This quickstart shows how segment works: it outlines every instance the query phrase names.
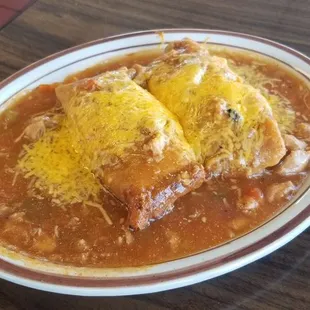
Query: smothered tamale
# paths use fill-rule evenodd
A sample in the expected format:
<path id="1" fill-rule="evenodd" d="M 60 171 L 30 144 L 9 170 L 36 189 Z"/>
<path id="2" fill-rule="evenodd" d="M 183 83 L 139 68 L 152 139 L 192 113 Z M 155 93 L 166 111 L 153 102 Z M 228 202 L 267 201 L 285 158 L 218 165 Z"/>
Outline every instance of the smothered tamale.
<path id="1" fill-rule="evenodd" d="M 261 92 L 245 82 L 229 68 L 226 59 L 210 55 L 205 44 L 200 44 L 186 39 L 169 44 L 164 55 L 155 60 L 147 67 L 140 71 L 136 78 L 137 82 L 142 84 L 173 113 L 178 117 L 184 131 L 185 137 L 192 147 L 199 162 L 204 164 L 207 174 L 212 175 L 226 174 L 233 175 L 245 174 L 250 175 L 261 173 L 265 168 L 276 165 L 287 152 L 277 124 L 273 116 L 270 105 Z"/>
<path id="2" fill-rule="evenodd" d="M 80 141 L 88 167 L 100 180 L 103 186 L 112 193 L 127 206 L 130 226 L 135 229 L 142 229 L 146 227 L 150 220 L 159 218 L 172 209 L 174 201 L 191 190 L 200 186 L 204 177 L 203 167 L 196 163 L 194 153 L 184 137 L 182 128 L 173 114 L 149 93 L 133 82 L 126 68 L 102 74 L 96 77 L 57 87 L 56 93 Z"/>

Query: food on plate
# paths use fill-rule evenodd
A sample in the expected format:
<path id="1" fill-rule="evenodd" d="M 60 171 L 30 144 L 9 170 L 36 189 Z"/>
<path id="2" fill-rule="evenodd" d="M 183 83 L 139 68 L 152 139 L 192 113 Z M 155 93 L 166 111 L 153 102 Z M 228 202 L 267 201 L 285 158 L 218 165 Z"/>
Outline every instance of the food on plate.
<path id="1" fill-rule="evenodd" d="M 171 43 L 167 48 L 163 56 L 153 62 L 138 75 L 137 80 L 145 84 L 151 93 L 178 117 L 183 128 L 185 136 L 194 150 L 198 160 L 205 166 L 207 174 L 212 175 L 228 174 L 232 176 L 243 174 L 251 175 L 261 173 L 265 168 L 274 166 L 279 163 L 286 151 L 278 125 L 273 115 L 271 107 L 260 91 L 246 82 L 230 68 L 225 58 L 210 55 L 206 45 L 202 45 L 188 39 Z M 272 147 L 273 152 L 269 152 Z"/>
<path id="2" fill-rule="evenodd" d="M 71 122 L 71 126 L 80 140 L 81 149 L 88 167 L 100 181 L 104 187 L 108 190 L 118 199 L 127 206 L 130 227 L 134 229 L 144 229 L 150 221 L 161 217 L 172 210 L 174 201 L 183 195 L 199 187 L 204 179 L 203 168 L 196 162 L 194 154 L 184 137 L 182 128 L 174 115 L 149 93 L 132 81 L 126 68 L 101 74 L 96 77 L 57 87 L 56 94 Z"/>
<path id="3" fill-rule="evenodd" d="M 184 257 L 222 244 L 254 229 L 280 212 L 295 195 L 309 174 L 310 147 L 309 82 L 278 62 L 257 53 L 185 39 L 167 44 L 165 49 L 131 54 L 105 62 L 79 72 L 53 84 L 42 84 L 20 97 L 0 115 L 0 242 L 3 246 L 36 258 L 62 264 L 89 267 L 129 267 L 147 265 Z"/>

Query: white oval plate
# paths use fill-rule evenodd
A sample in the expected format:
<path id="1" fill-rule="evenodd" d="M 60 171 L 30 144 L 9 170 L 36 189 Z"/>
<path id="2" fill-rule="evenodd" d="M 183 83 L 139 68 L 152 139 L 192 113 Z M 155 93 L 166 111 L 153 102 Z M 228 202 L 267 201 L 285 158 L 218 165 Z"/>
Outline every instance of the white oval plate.
<path id="1" fill-rule="evenodd" d="M 197 283 L 229 272 L 252 262 L 268 254 L 282 246 L 298 235 L 310 225 L 310 194 L 309 190 L 310 180 L 308 179 L 291 202 L 275 217 L 257 229 L 237 239 L 218 247 L 199 254 L 169 262 L 146 267 L 115 269 L 81 268 L 58 265 L 33 259 L 4 248 L 0 248 L 0 277 L 7 280 L 26 286 L 42 290 L 66 294 L 94 296 L 107 296 L 140 294 L 161 291 Z M 91 42 L 60 52 L 37 62 L 23 69 L 0 83 L 0 103 L 1 109 L 6 108 L 15 96 L 38 85 L 60 81 L 71 74 L 113 57 L 135 52 L 152 49 L 158 46 L 161 41 L 159 32 L 165 32 L 164 38 L 166 43 L 188 37 L 196 41 L 203 42 L 208 38 L 208 42 L 251 50 L 274 58 L 287 65 L 307 78 L 310 74 L 310 58 L 288 47 L 266 39 L 245 34 L 214 30 L 186 29 L 163 29 L 125 34 Z"/>

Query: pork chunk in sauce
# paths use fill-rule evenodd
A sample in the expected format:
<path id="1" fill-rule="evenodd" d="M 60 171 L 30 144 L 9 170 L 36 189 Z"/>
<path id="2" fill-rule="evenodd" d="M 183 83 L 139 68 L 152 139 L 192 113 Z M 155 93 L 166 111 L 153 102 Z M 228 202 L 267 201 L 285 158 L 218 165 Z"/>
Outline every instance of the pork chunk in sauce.
<path id="1" fill-rule="evenodd" d="M 285 176 L 286 175 L 295 174 L 301 172 L 307 167 L 310 157 L 310 151 L 299 150 L 295 150 L 295 151 L 290 152 L 290 154 L 286 156 L 281 164 L 276 170 L 277 174 Z"/>
<path id="2" fill-rule="evenodd" d="M 310 141 L 310 124 L 306 123 L 298 123 L 296 127 L 295 132 L 298 137 L 307 141 Z"/>
<path id="3" fill-rule="evenodd" d="M 20 136 L 15 139 L 15 143 L 20 141 L 23 137 L 24 138 L 33 142 L 38 140 L 43 136 L 47 129 L 51 129 L 56 128 L 59 124 L 61 120 L 62 116 L 58 114 L 54 114 L 50 115 L 49 113 L 45 113 L 45 114 L 38 116 L 32 118 L 29 123 L 23 131 Z"/>
<path id="4" fill-rule="evenodd" d="M 283 136 L 286 148 L 290 151 L 300 150 L 304 150 L 307 146 L 307 143 L 300 139 L 299 139 L 292 135 L 287 134 Z"/>

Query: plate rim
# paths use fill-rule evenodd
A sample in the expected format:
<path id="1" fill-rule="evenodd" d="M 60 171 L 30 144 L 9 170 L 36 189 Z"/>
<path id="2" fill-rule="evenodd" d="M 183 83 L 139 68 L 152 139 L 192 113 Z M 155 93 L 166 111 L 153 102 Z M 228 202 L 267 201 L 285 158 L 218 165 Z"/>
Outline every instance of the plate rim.
<path id="1" fill-rule="evenodd" d="M 288 242 L 304 230 L 310 225 L 310 204 L 307 207 L 288 222 L 287 222 L 278 229 L 258 242 L 238 251 L 239 252 L 228 255 L 231 260 L 227 262 L 227 255 L 225 258 L 226 262 L 222 264 L 218 261 L 219 266 L 216 265 L 209 267 L 210 262 L 203 262 L 196 266 L 189 267 L 175 271 L 172 275 L 157 276 L 147 275 L 143 277 L 140 282 L 134 281 L 135 283 L 124 283 L 124 280 L 120 278 L 112 281 L 120 284 L 112 286 L 108 284 L 109 280 L 99 279 L 89 279 L 95 286 L 89 286 L 69 285 L 64 283 L 68 280 L 59 275 L 48 275 L 41 272 L 32 270 L 6 262 L 1 259 L 0 277 L 15 283 L 30 287 L 48 291 L 75 295 L 112 296 L 129 295 L 161 291 L 196 283 L 212 278 L 236 269 L 260 258 L 272 252 Z M 266 39 L 262 37 L 243 33 L 222 30 L 210 29 L 180 28 L 169 28 L 167 29 L 159 29 L 130 32 L 103 38 L 84 43 L 55 53 L 37 61 L 23 68 L 0 82 L 0 90 L 12 82 L 26 73 L 50 61 L 79 50 L 95 45 L 120 39 L 126 39 L 135 36 L 147 35 L 163 33 L 183 33 L 187 32 L 213 34 L 219 34 L 248 39 L 264 43 L 285 51 L 298 57 L 310 65 L 310 58 L 304 54 L 290 47 L 272 40 Z M 207 277 L 203 274 L 212 269 L 223 268 L 222 272 L 217 272 L 215 276 Z M 5 271 L 3 268 L 3 263 L 9 265 Z M 19 273 L 25 273 L 25 270 L 28 276 L 20 276 Z M 80 279 L 73 278 L 74 282 L 79 282 Z M 236 255 L 241 252 L 245 252 L 236 258 Z M 244 260 L 237 264 L 237 260 Z M 255 246 L 255 251 L 250 249 Z M 265 248 L 271 247 L 271 251 Z M 6 271 L 11 269 L 11 273 Z M 161 279 L 161 277 L 166 277 L 166 279 Z M 30 277 L 29 272 L 33 274 Z M 132 277 L 129 281 L 133 281 Z M 81 280 L 85 282 L 85 278 Z"/>

